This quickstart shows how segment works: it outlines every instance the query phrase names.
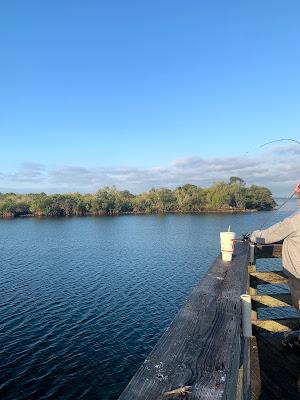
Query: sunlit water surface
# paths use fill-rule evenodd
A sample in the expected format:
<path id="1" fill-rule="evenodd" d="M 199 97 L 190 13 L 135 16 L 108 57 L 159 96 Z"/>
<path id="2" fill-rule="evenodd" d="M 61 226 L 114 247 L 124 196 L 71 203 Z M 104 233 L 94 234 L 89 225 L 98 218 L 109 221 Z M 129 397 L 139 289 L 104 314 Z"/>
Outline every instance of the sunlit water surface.
<path id="1" fill-rule="evenodd" d="M 293 201 L 279 211 L 242 214 L 217 214 L 150 216 L 137 216 L 35 219 L 29 218 L 10 220 L 0 220 L 0 266 L 1 270 L 0 287 L 0 399 L 116 399 L 186 300 L 192 288 L 204 275 L 219 251 L 219 232 L 227 229 L 229 224 L 239 234 L 256 229 L 268 218 L 267 226 L 290 214 L 297 207 Z"/>

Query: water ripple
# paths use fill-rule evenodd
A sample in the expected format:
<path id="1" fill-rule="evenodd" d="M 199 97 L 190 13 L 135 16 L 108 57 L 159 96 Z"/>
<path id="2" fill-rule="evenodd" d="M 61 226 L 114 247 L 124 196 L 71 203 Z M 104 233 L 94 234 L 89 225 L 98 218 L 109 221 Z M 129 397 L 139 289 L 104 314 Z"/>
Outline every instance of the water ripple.
<path id="1" fill-rule="evenodd" d="M 264 213 L 252 215 L 153 216 L 127 216 L 116 218 L 29 219 L 0 221 L 1 280 L 0 327 L 0 400 L 43 399 L 116 399 L 185 301 L 192 288 L 204 274 L 219 251 L 219 231 L 224 230 L 229 224 L 236 229 L 238 234 L 256 228 L 265 217 Z M 283 212 L 276 215 L 278 219 L 283 216 Z"/>

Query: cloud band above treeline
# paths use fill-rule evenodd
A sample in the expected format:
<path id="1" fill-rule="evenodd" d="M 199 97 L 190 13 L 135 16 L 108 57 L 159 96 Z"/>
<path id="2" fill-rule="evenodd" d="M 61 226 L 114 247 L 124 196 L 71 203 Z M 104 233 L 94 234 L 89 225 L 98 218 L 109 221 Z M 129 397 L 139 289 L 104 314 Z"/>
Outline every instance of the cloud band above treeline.
<path id="1" fill-rule="evenodd" d="M 296 145 L 288 146 L 277 146 L 253 156 L 248 154 L 237 157 L 226 157 L 204 158 L 196 156 L 177 159 L 167 166 L 147 168 L 141 168 L 124 166 L 104 167 L 99 166 L 90 168 L 79 166 L 62 165 L 58 166 L 51 166 L 30 162 L 24 162 L 14 171 L 5 173 L 0 171 L 0 191 L 5 192 L 9 191 L 24 192 L 39 192 L 43 191 L 48 193 L 59 192 L 93 192 L 101 187 L 115 185 L 121 189 L 127 189 L 136 193 L 155 187 L 174 187 L 189 183 L 204 187 L 208 186 L 217 181 L 227 181 L 232 176 L 239 176 L 249 184 L 255 184 L 267 186 L 277 195 L 289 196 L 295 183 L 300 181 L 300 165 L 299 161 L 300 151 L 300 146 Z"/>

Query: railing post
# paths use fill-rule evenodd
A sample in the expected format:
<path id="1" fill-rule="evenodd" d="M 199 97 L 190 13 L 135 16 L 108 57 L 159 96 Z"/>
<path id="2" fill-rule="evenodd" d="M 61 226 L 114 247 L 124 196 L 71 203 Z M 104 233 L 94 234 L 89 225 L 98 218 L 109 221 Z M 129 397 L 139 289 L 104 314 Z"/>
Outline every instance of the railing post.
<path id="1" fill-rule="evenodd" d="M 250 244 L 250 249 L 249 260 L 250 264 L 256 263 L 255 262 L 255 244 L 251 243 Z"/>
<path id="2" fill-rule="evenodd" d="M 243 336 L 248 338 L 252 336 L 252 330 L 251 311 L 252 311 L 251 306 L 251 296 L 248 294 L 244 294 L 240 296 L 242 305 L 242 328 Z"/>

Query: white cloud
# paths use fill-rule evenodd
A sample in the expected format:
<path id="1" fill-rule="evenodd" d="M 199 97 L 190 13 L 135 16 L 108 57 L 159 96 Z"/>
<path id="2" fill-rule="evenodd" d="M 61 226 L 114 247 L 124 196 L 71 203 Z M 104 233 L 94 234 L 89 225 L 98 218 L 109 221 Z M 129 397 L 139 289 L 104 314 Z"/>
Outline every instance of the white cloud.
<path id="1" fill-rule="evenodd" d="M 281 146 L 276 145 L 271 149 L 267 149 L 254 156 L 247 155 L 239 157 L 224 157 L 206 158 L 195 156 L 174 160 L 170 165 L 150 168 L 139 168 L 123 166 L 90 168 L 79 166 L 56 166 L 55 168 L 30 162 L 23 163 L 17 170 L 10 173 L 0 173 L 0 191 L 15 191 L 19 192 L 32 191 L 61 192 L 73 191 L 92 192 L 103 186 L 114 185 L 122 189 L 128 189 L 135 193 L 155 187 L 167 186 L 172 188 L 187 183 L 192 183 L 204 187 L 221 180 L 227 181 L 230 176 L 239 176 L 250 184 L 257 184 L 269 187 L 277 195 L 289 195 L 295 183 L 300 181 L 300 164 L 298 158 L 300 151 L 300 146 L 295 145 Z"/>

